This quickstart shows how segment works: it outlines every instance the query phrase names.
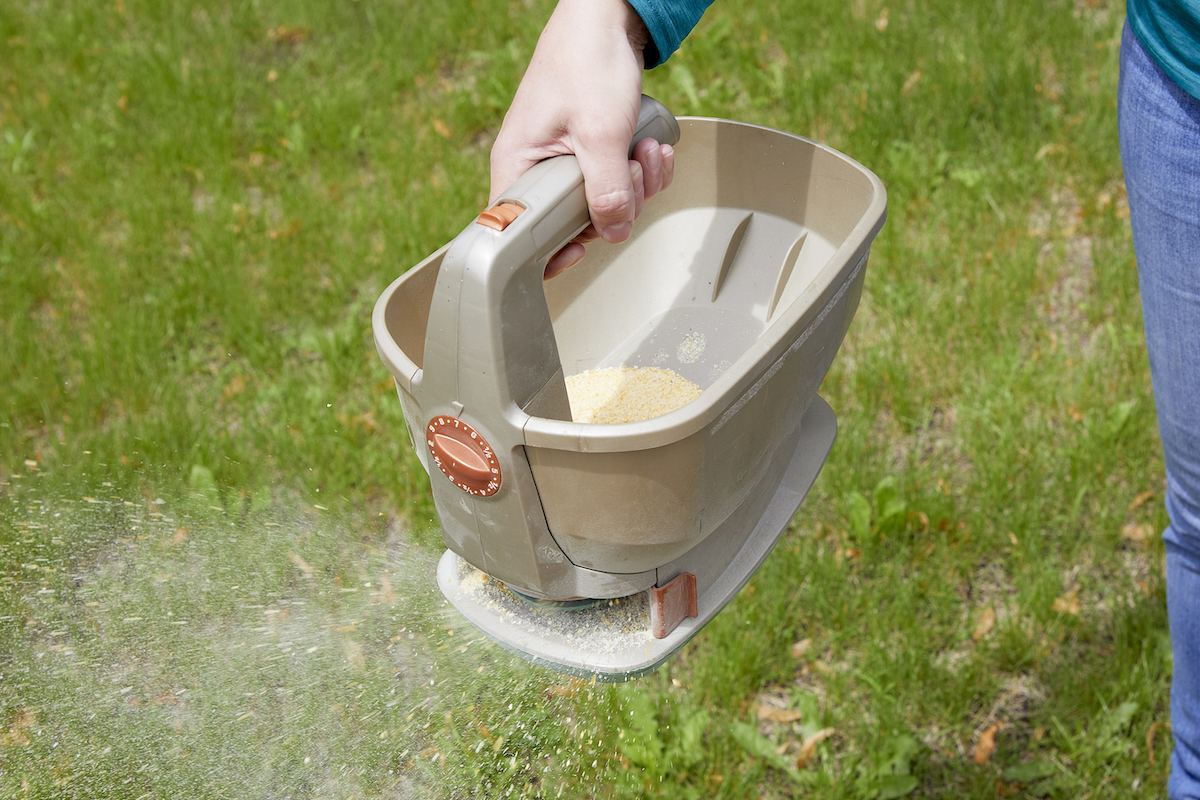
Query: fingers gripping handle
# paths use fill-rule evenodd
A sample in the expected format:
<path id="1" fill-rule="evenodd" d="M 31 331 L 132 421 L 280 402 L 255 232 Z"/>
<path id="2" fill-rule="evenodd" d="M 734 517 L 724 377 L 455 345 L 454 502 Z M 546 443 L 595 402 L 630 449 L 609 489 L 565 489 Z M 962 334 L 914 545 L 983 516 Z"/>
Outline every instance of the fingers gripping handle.
<path id="1" fill-rule="evenodd" d="M 678 122 L 664 105 L 651 97 L 643 95 L 641 101 L 637 126 L 628 152 L 631 157 L 636 144 L 645 138 L 653 138 L 661 144 L 673 145 L 678 143 L 681 134 Z"/>
<path id="2" fill-rule="evenodd" d="M 515 203 L 525 208 L 526 224 L 530 225 L 536 248 L 535 264 L 543 268 L 548 259 L 585 228 L 590 220 L 584 189 L 583 176 L 575 156 L 560 156 L 540 162 L 529 170 L 500 196 L 498 203 Z M 653 98 L 643 95 L 636 129 L 630 143 L 628 154 L 631 158 L 635 147 L 642 139 L 653 138 L 661 144 L 675 145 L 681 136 L 678 123 L 665 106 Z"/>

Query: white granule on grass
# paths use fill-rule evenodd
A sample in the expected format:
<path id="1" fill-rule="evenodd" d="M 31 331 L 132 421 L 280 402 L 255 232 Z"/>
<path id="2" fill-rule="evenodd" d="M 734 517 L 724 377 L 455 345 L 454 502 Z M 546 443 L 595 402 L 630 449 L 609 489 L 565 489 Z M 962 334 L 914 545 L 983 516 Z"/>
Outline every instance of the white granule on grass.
<path id="1" fill-rule="evenodd" d="M 651 419 L 676 409 L 699 396 L 702 390 L 698 385 L 667 369 L 648 367 L 620 367 L 591 370 L 565 378 L 573 421 L 586 423 L 613 424 Z"/>

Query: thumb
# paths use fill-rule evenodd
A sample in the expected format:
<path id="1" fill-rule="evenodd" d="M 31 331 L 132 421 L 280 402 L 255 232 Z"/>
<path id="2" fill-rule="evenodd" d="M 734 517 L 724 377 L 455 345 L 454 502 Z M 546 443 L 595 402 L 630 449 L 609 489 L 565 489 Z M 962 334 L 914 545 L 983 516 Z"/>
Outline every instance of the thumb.
<path id="1" fill-rule="evenodd" d="M 490 205 L 522 175 L 538 161 L 538 157 L 531 157 L 529 153 L 509 145 L 509 139 L 503 130 L 491 152 L 490 159 L 490 188 L 488 204 Z M 536 154 L 543 158 L 553 154 Z"/>

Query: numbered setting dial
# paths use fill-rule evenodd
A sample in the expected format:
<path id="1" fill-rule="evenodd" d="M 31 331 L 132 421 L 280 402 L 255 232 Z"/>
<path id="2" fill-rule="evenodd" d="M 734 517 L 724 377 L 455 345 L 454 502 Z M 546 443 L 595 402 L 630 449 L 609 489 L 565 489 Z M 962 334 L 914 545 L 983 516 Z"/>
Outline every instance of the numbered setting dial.
<path id="1" fill-rule="evenodd" d="M 461 419 L 451 416 L 436 416 L 426 425 L 426 442 L 435 463 L 443 474 L 462 491 L 475 496 L 485 497 L 497 493 L 501 482 L 501 470 L 493 449 L 483 436 Z"/>

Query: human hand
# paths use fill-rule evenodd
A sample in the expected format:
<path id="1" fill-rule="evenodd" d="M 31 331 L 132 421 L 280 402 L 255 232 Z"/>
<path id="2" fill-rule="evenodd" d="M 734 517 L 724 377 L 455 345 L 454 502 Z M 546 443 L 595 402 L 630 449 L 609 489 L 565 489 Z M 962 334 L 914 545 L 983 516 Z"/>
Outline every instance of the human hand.
<path id="1" fill-rule="evenodd" d="M 649 38 L 643 22 L 626 0 L 560 0 L 539 41 L 491 152 L 491 202 L 533 165 L 549 157 L 574 153 L 582 171 L 591 224 L 549 260 L 544 276 L 550 278 L 578 262 L 584 256 L 584 244 L 599 237 L 612 244 L 626 241 L 645 201 L 670 185 L 673 176 L 674 150 L 651 139 L 640 141 L 630 157 L 629 145 L 636 127 L 641 96 L 642 52 Z"/>

